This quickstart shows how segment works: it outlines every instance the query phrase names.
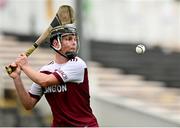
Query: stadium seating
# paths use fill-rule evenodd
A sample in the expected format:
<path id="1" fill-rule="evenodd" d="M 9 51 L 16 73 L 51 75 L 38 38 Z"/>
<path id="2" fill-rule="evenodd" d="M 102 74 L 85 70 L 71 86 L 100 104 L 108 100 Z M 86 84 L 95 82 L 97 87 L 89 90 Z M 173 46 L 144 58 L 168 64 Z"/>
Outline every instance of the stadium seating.
<path id="1" fill-rule="evenodd" d="M 179 107 L 179 104 L 176 104 L 179 95 L 173 90 L 168 89 L 164 89 L 164 83 L 158 81 L 164 81 L 168 87 L 178 87 L 179 82 L 178 78 L 178 74 L 179 54 L 175 53 L 171 54 L 167 54 L 159 48 L 152 48 L 148 49 L 144 55 L 136 55 L 135 50 L 136 44 L 125 43 L 121 44 L 106 42 L 91 41 L 91 60 L 100 63 L 100 67 L 97 64 L 89 65 L 89 70 L 90 82 L 91 88 L 97 84 L 101 91 L 106 90 L 104 91 L 110 92 L 114 95 L 130 98 L 146 102 L 149 107 L 151 102 L 154 106 L 159 106 L 168 108 L 171 107 L 171 111 Z M 41 111 L 35 109 L 34 111 L 26 112 L 21 108 L 17 108 L 17 104 L 14 108 L 10 108 L 10 113 L 7 109 L 7 116 L 11 115 L 12 121 L 8 124 L 4 117 L 0 122 L 0 126 L 31 126 L 29 127 L 38 126 L 48 126 L 50 121 L 51 121 L 51 117 L 47 119 L 45 116 L 42 120 L 41 113 L 44 107 L 42 103 Z M 6 38 L 7 42 L 4 41 L 0 43 L 1 45 L 0 53 L 1 59 L 1 63 L 2 67 L 3 67 L 16 58 L 18 54 L 25 50 L 25 49 L 31 45 L 30 42 L 20 42 L 16 40 Z M 34 52 L 32 56 L 29 57 L 32 66 L 36 69 L 49 62 L 52 58 L 51 54 L 49 49 L 43 49 L 39 48 L 38 50 Z M 3 70 L 1 77 L 1 87 L 5 94 L 5 98 L 9 97 L 13 97 L 10 92 L 6 91 L 9 90 L 14 89 L 13 83 Z M 22 75 L 24 83 L 28 89 L 32 82 L 23 74 Z M 4 114 L 0 109 L 0 111 L 0 116 Z M 8 108 L 0 106 L 1 109 Z M 145 77 L 149 81 L 144 81 Z M 43 119 L 48 121 L 44 123 Z M 156 80 L 158 82 L 151 81 L 152 80 Z M 93 91 L 98 89 L 91 89 Z M 180 110 L 178 108 L 177 112 Z M 21 46 L 21 49 L 18 47 Z M 16 121 L 12 120 L 16 119 Z"/>
<path id="2" fill-rule="evenodd" d="M 12 79 L 10 78 L 9 77 L 5 70 L 5 66 L 6 66 L 11 62 L 13 62 L 16 57 L 22 52 L 32 45 L 32 42 L 26 42 L 24 41 L 23 43 L 19 41 L 14 37 L 10 37 L 8 36 L 0 39 L 0 57 L 1 73 L 0 82 L 1 80 L 0 89 L 0 127 L 37 127 L 50 126 L 49 122 L 46 122 L 46 117 L 42 118 L 42 111 L 38 108 L 40 105 L 32 110 L 33 111 L 26 111 L 19 102 Z M 46 56 L 51 56 L 50 50 L 43 49 L 39 49 L 33 53 L 34 55 L 28 58 L 30 59 L 32 63 L 31 64 L 35 69 L 39 70 L 40 66 L 43 64 L 49 63 L 49 62 L 52 57 L 48 57 Z M 26 74 L 22 73 L 22 78 L 26 89 L 30 89 L 29 88 L 32 83 L 25 75 Z M 37 52 L 41 52 L 38 55 Z"/>
<path id="3" fill-rule="evenodd" d="M 109 67 L 113 67 L 121 69 L 127 74 L 137 74 L 142 75 L 144 76 L 146 80 L 161 81 L 165 82 L 166 83 L 166 87 L 173 87 L 177 88 L 180 87 L 180 78 L 179 80 L 180 72 L 180 62 L 179 57 L 180 59 L 180 53 L 170 53 L 163 51 L 163 49 L 159 47 L 153 47 L 149 48 L 147 47 L 145 54 L 141 55 L 136 54 L 135 50 L 136 44 L 130 42 L 118 43 L 107 42 L 91 40 L 90 42 L 91 50 L 91 60 L 99 62 L 103 64 L 104 66 Z"/>

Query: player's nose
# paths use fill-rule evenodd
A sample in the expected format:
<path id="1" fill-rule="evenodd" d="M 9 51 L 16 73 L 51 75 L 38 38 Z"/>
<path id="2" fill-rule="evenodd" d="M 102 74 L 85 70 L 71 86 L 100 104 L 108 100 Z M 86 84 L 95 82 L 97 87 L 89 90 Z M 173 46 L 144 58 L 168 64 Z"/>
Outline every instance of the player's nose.
<path id="1" fill-rule="evenodd" d="M 77 44 L 77 40 L 74 38 L 72 41 L 72 45 L 76 45 Z"/>

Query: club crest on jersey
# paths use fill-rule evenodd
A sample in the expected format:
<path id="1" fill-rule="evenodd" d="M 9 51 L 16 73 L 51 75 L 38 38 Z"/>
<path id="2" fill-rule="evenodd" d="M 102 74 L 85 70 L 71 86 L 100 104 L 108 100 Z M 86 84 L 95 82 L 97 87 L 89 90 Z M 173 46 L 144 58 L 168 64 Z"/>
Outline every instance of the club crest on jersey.
<path id="1" fill-rule="evenodd" d="M 67 91 L 67 87 L 66 84 L 61 84 L 63 85 L 59 85 L 49 86 L 45 88 L 44 94 L 51 93 L 57 93 L 66 92 Z"/>

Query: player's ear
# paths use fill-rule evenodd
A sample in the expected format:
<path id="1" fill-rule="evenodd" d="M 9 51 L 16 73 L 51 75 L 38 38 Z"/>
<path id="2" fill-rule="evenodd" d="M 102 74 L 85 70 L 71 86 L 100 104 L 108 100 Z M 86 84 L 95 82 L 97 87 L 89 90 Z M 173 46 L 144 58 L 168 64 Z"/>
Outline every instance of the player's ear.
<path id="1" fill-rule="evenodd" d="M 56 47 L 58 43 L 57 39 L 54 39 L 52 43 L 53 46 Z"/>
<path id="2" fill-rule="evenodd" d="M 53 47 L 57 50 L 60 50 L 61 48 L 61 44 L 59 40 L 59 38 L 55 39 L 54 39 L 52 43 Z"/>

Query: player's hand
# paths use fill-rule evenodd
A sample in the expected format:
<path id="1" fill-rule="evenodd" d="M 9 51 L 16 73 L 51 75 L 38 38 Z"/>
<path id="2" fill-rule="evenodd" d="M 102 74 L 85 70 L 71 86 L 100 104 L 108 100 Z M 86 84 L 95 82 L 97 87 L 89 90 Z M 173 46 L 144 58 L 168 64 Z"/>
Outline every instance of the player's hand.
<path id="1" fill-rule="evenodd" d="M 15 62 L 16 62 L 17 65 L 20 66 L 21 70 L 23 67 L 24 66 L 28 65 L 28 63 L 27 56 L 23 53 L 21 54 L 20 54 L 18 58 L 17 58 Z"/>
<path id="2" fill-rule="evenodd" d="M 13 63 L 9 65 L 11 67 L 15 69 L 11 74 L 9 74 L 10 77 L 14 79 L 20 76 L 21 72 L 20 68 L 14 61 Z"/>

